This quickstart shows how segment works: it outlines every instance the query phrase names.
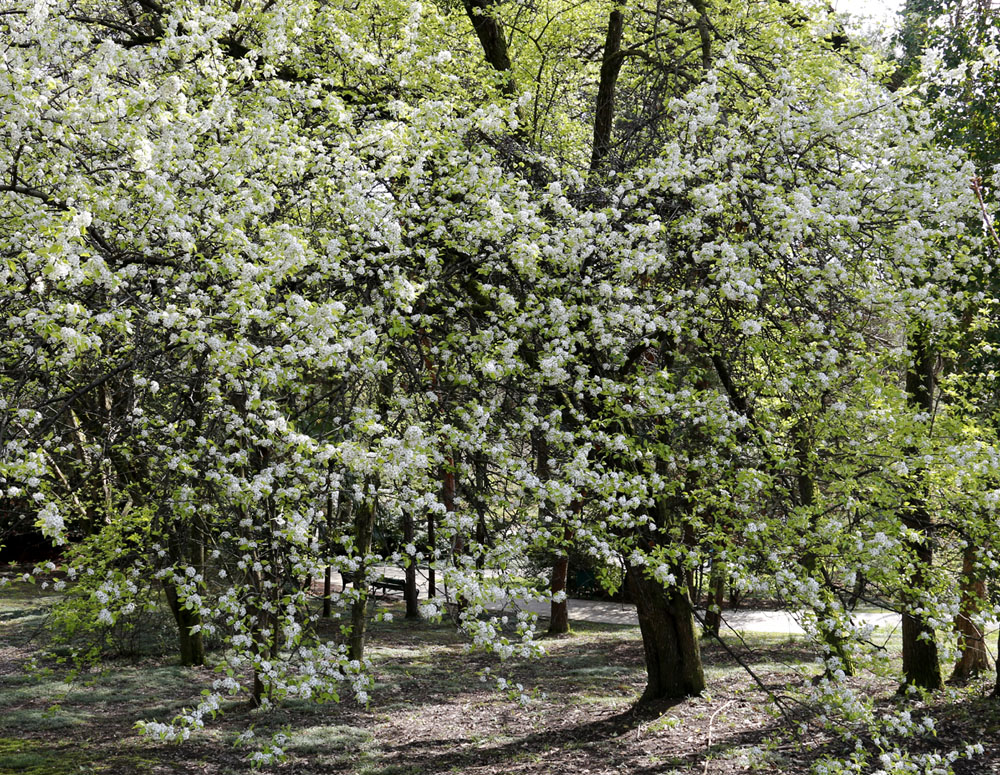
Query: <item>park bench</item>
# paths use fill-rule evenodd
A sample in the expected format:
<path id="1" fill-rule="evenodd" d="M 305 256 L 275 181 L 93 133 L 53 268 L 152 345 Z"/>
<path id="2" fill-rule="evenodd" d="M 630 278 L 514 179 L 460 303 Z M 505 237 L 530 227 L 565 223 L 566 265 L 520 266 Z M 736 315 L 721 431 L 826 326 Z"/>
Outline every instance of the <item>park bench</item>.
<path id="1" fill-rule="evenodd" d="M 372 582 L 372 587 L 377 590 L 381 589 L 384 594 L 391 590 L 393 591 L 404 592 L 406 587 L 405 580 L 391 577 L 382 577 Z"/>

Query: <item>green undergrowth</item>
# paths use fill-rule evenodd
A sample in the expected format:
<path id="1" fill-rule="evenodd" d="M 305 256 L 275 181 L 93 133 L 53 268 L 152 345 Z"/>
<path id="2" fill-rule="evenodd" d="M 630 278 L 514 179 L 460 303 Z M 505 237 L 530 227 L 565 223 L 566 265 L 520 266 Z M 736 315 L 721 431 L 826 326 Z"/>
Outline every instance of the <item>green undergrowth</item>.
<path id="1" fill-rule="evenodd" d="M 119 753 L 109 760 L 100 745 L 91 745 L 74 738 L 41 741 L 23 738 L 0 737 L 0 775 L 78 775 L 82 773 L 105 773 L 126 771 L 130 768 L 135 772 L 149 772 L 156 763 L 155 759 L 148 755 L 135 753 Z"/>

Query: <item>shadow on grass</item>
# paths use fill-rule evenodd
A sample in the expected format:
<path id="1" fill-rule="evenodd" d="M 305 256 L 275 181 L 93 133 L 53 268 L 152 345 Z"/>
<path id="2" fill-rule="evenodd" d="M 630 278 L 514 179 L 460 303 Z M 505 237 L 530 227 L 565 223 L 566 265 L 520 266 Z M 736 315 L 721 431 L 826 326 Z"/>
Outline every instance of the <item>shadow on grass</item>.
<path id="1" fill-rule="evenodd" d="M 296 760 L 280 771 L 302 773 L 352 772 L 366 774 L 460 772 L 485 765 L 499 772 L 512 759 L 576 750 L 592 765 L 605 759 L 627 763 L 630 772 L 664 772 L 663 768 L 648 768 L 628 736 L 659 718 L 678 703 L 639 708 L 630 707 L 645 682 L 642 647 L 636 626 L 578 622 L 571 637 L 544 639 L 549 655 L 538 661 L 509 663 L 502 675 L 549 695 L 541 710 L 522 709 L 479 682 L 476 673 L 497 665 L 492 655 L 462 652 L 465 640 L 450 623 L 410 622 L 397 615 L 393 622 L 372 624 L 370 650 L 377 680 L 370 709 L 349 702 L 329 706 L 298 704 L 281 709 L 266 719 L 253 717 L 246 705 L 232 704 L 220 724 L 183 746 L 145 748 L 178 772 L 227 772 L 229 766 L 239 768 L 243 753 L 227 745 L 240 727 L 259 721 L 262 735 L 290 724 L 293 731 L 287 748 Z M 28 749 L 11 750 L 16 762 L 30 764 L 31 757 L 65 758 L 55 733 L 90 745 L 87 756 L 98 757 L 102 768 L 89 771 L 131 772 L 122 762 L 142 745 L 131 730 L 135 719 L 169 719 L 183 706 L 193 704 L 214 673 L 177 667 L 169 655 L 157 659 L 109 661 L 101 672 L 85 676 L 91 685 L 61 683 L 61 669 L 37 679 L 18 679 L 0 687 L 0 733 L 12 739 L 35 737 Z M 772 729 L 765 723 L 732 728 L 709 749 L 687 745 L 674 750 L 676 739 L 660 740 L 661 752 L 673 762 L 698 761 L 706 754 L 723 756 L 745 743 L 757 743 Z M 732 646 L 749 665 L 770 670 L 788 663 L 812 661 L 813 655 L 802 643 L 771 637 L 747 637 L 751 652 Z M 742 669 L 718 644 L 705 643 L 702 647 L 707 668 L 735 677 Z M 53 716 L 46 708 L 55 690 L 63 691 L 62 708 Z M 48 773 L 40 762 L 35 770 L 0 766 L 0 772 Z M 422 726 L 411 734 L 403 713 L 414 713 Z M 684 710 L 690 724 L 704 708 L 696 704 Z M 337 632 L 338 622 L 322 622 L 321 633 Z M 482 731 L 469 719 L 474 712 L 484 721 Z M 211 761 L 213 769 L 198 769 L 198 760 Z M 511 725 L 491 721 L 502 713 Z M 563 709 L 574 708 L 571 718 Z"/>
<path id="2" fill-rule="evenodd" d="M 512 739 L 498 745 L 475 748 L 457 748 L 452 739 L 425 739 L 392 745 L 383 745 L 379 773 L 395 773 L 397 767 L 404 766 L 415 772 L 430 774 L 464 772 L 477 769 L 501 771 L 513 761 L 535 758 L 540 761 L 546 753 L 574 751 L 588 754 L 593 765 L 599 763 L 603 771 L 616 768 L 640 775 L 661 775 L 665 772 L 662 760 L 645 766 L 635 761 L 640 754 L 632 744 L 633 734 L 664 716 L 668 711 L 684 704 L 684 699 L 631 707 L 624 711 L 582 723 L 554 729 L 550 728 Z M 711 747 L 701 747 L 669 756 L 671 766 L 692 766 L 703 761 L 706 755 L 716 757 L 748 744 L 755 744 L 782 733 L 777 724 L 720 737 Z"/>
<path id="3" fill-rule="evenodd" d="M 461 653 L 464 640 L 451 625 L 404 622 L 373 629 L 369 653 L 375 664 L 376 684 L 372 694 L 376 707 L 393 707 L 394 701 L 409 707 L 427 706 L 458 698 L 482 697 L 486 688 L 477 679 L 487 668 L 498 671 L 495 658 L 485 653 Z M 543 639 L 548 654 L 539 660 L 514 660 L 500 669 L 502 677 L 545 693 L 552 702 L 573 702 L 590 693 L 602 695 L 614 704 L 634 700 L 645 683 L 643 649 L 636 626 L 584 623 L 569 637 Z M 782 673 L 815 661 L 816 652 L 805 643 L 782 636 L 754 636 L 728 646 L 750 669 Z M 743 672 L 743 666 L 716 641 L 702 643 L 703 662 L 713 678 Z"/>

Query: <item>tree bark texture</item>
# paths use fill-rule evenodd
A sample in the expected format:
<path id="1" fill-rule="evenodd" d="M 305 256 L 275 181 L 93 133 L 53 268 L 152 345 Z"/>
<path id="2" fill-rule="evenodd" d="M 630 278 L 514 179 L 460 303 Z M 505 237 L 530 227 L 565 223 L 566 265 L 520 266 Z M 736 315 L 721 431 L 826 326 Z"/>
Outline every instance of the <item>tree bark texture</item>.
<path id="1" fill-rule="evenodd" d="M 479 452 L 474 455 L 473 462 L 475 474 L 475 483 L 474 502 L 477 515 L 477 520 L 475 536 L 476 546 L 476 568 L 482 570 L 484 566 L 488 540 L 487 521 L 488 461 L 485 453 Z"/>
<path id="2" fill-rule="evenodd" d="M 463 5 L 482 47 L 486 61 L 497 71 L 506 75 L 503 87 L 504 94 L 513 95 L 516 91 L 516 83 L 514 78 L 506 40 L 501 23 L 491 14 L 492 0 L 463 0 Z"/>
<path id="3" fill-rule="evenodd" d="M 549 634 L 555 635 L 568 633 L 569 628 L 568 603 L 564 594 L 561 601 L 551 601 Z M 553 598 L 559 593 L 565 593 L 567 587 L 569 563 L 568 554 L 559 554 L 553 564 L 550 588 Z"/>
<path id="4" fill-rule="evenodd" d="M 615 91 L 623 60 L 621 49 L 623 30 L 623 13 L 616 9 L 610 13 L 603 53 L 595 112 L 594 131 L 592 148 L 591 171 L 597 171 L 610 151 L 615 109 Z"/>
<path id="5" fill-rule="evenodd" d="M 721 613 L 724 597 L 726 574 L 723 563 L 716 558 L 712 563 L 709 580 L 708 604 L 704 622 L 706 636 L 719 637 L 721 622 Z"/>
<path id="6" fill-rule="evenodd" d="M 934 630 L 923 615 L 912 611 L 919 605 L 912 596 L 904 596 L 904 610 L 902 616 L 902 639 L 904 684 L 929 689 L 938 689 L 943 685 Z M 923 472 L 919 470 L 913 472 L 913 482 L 901 512 L 901 520 L 907 528 L 919 532 L 920 536 L 908 545 L 915 557 L 914 570 L 909 582 L 910 589 L 919 590 L 925 585 L 926 570 L 932 567 L 933 551 L 929 534 L 932 528 L 931 519 L 926 507 L 926 497 Z M 913 362 L 906 376 L 907 399 L 911 408 L 928 416 L 933 412 L 933 395 L 935 356 L 931 349 L 926 332 L 920 331 L 912 339 Z"/>
<path id="7" fill-rule="evenodd" d="M 376 507 L 374 500 L 367 500 L 355 509 L 355 550 L 359 558 L 358 568 L 354 576 L 356 597 L 352 604 L 351 613 L 351 627 L 348 645 L 349 658 L 353 660 L 362 660 L 364 651 L 367 621 L 368 586 L 366 576 L 366 565 L 365 560 L 371 549 L 375 521 Z"/>
<path id="8" fill-rule="evenodd" d="M 405 619 L 419 619 L 418 590 L 416 568 L 416 558 L 411 557 L 409 563 L 405 569 L 405 577 L 404 596 L 406 612 Z M 403 519 L 403 535 L 404 545 L 413 544 L 415 529 L 413 516 L 407 513 Z"/>
<path id="9" fill-rule="evenodd" d="M 565 551 L 557 550 L 554 556 L 550 580 L 550 592 L 553 597 L 550 607 L 550 622 L 548 631 L 550 635 L 566 634 L 569 630 L 568 606 L 565 599 L 558 602 L 554 599 L 559 592 L 565 593 L 567 587 L 569 559 Z M 549 462 L 549 447 L 545 433 L 539 432 L 533 438 L 536 461 L 536 474 L 542 485 L 549 481 L 551 474 Z M 543 499 L 539 505 L 541 514 L 551 520 L 553 515 L 551 504 L 547 499 Z"/>
<path id="10" fill-rule="evenodd" d="M 641 568 L 627 567 L 626 582 L 630 595 L 636 604 L 644 650 L 647 673 L 647 686 L 638 702 L 647 703 L 663 699 L 677 699 L 700 694 L 706 688 L 692 606 L 686 592 L 676 586 L 666 588 L 659 582 L 645 575 Z"/>
<path id="11" fill-rule="evenodd" d="M 973 621 L 973 616 L 981 610 L 982 603 L 986 598 L 986 584 L 976 570 L 977 551 L 973 546 L 967 546 L 963 552 L 963 569 L 961 579 L 961 596 L 959 613 L 955 621 L 955 627 L 958 633 L 958 642 L 960 654 L 949 680 L 950 683 L 963 683 L 982 674 L 989 669 L 989 659 L 984 634 Z"/>
<path id="12" fill-rule="evenodd" d="M 328 468 L 327 496 L 325 505 L 326 533 L 325 544 L 328 548 L 330 544 L 330 537 L 333 533 L 335 512 L 332 481 L 333 465 L 332 460 Z M 327 565 L 324 572 L 323 604 L 322 611 L 322 618 L 330 618 L 332 614 L 332 567 Z"/>
<path id="13" fill-rule="evenodd" d="M 199 666 L 204 665 L 205 653 L 203 638 L 200 630 L 192 632 L 193 628 L 201 625 L 201 619 L 197 612 L 187 608 L 180 600 L 175 587 L 166 580 L 163 585 L 169 607 L 174 617 L 177 627 L 180 658 L 182 666 Z"/>
<path id="14" fill-rule="evenodd" d="M 428 599 L 433 598 L 437 596 L 436 583 L 436 574 L 434 566 L 436 542 L 434 511 L 428 511 L 427 516 L 427 530 L 428 542 L 427 551 L 429 560 L 428 579 Z"/>
<path id="15" fill-rule="evenodd" d="M 323 602 L 322 615 L 323 618 L 330 618 L 332 614 L 332 567 L 326 566 L 324 573 Z"/>
<path id="16" fill-rule="evenodd" d="M 199 627 L 202 623 L 200 615 L 195 611 L 186 607 L 180 598 L 177 587 L 167 578 L 163 583 L 168 604 L 177 625 L 179 650 L 182 666 L 199 666 L 204 664 L 205 652 L 203 637 Z M 167 539 L 171 557 L 177 564 L 194 566 L 199 573 L 204 573 L 205 559 L 204 543 L 195 535 L 196 529 L 194 525 L 186 525 L 180 534 L 176 534 Z"/>

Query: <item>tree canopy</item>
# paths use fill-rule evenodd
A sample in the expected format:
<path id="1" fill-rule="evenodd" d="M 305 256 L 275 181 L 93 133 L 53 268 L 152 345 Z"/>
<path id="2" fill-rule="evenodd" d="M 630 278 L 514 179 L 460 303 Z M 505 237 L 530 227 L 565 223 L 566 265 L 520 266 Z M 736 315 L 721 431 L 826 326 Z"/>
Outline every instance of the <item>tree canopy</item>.
<path id="1" fill-rule="evenodd" d="M 214 693 L 170 724 L 146 723 L 148 733 L 185 738 L 230 695 L 246 690 L 264 707 L 287 698 L 367 697 L 363 648 L 369 586 L 385 564 L 429 566 L 446 582 L 451 613 L 474 645 L 507 658 L 541 653 L 529 615 L 512 628 L 486 606 L 522 594 L 517 571 L 531 551 L 584 551 L 637 601 L 649 676 L 645 701 L 699 693 L 704 687 L 690 587 L 694 570 L 721 562 L 738 585 L 787 601 L 825 650 L 827 675 L 812 690 L 832 729 L 871 736 L 883 761 L 911 761 L 880 729 L 919 731 L 906 710 L 885 719 L 841 678 L 882 658 L 846 604 L 858 580 L 904 615 L 904 686 L 934 689 L 942 683 L 935 631 L 949 630 L 963 599 L 952 555 L 975 545 L 970 573 L 993 580 L 999 465 L 993 380 L 996 238 L 991 236 L 997 53 L 993 11 L 962 27 L 918 70 L 918 25 L 906 27 L 905 68 L 850 39 L 822 4 L 680 0 L 654 3 L 487 2 L 143 0 L 3 0 L 0 4 L 0 305 L 7 325 L 0 346 L 0 497 L 59 545 L 96 621 L 110 625 L 165 593 L 188 661 L 199 661 L 201 634 L 225 646 Z M 308 586 L 330 566 L 355 583 L 330 597 L 346 623 L 342 643 L 317 639 Z M 865 771 L 869 757 L 825 763 L 826 771 Z M 446 611 L 436 597 L 423 614 Z"/>

